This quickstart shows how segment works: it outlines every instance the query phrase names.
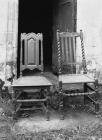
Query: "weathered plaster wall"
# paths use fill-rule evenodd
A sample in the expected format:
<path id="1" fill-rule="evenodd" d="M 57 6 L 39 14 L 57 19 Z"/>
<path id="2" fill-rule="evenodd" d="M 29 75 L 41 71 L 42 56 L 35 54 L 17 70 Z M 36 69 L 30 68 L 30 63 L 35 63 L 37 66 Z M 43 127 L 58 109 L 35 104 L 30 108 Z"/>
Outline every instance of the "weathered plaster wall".
<path id="1" fill-rule="evenodd" d="M 1 0 L 0 3 L 0 24 L 1 22 L 0 27 L 0 76 L 3 80 L 5 77 L 5 70 L 4 67 L 5 69 L 5 64 L 6 50 L 6 41 L 7 27 L 7 1 L 5 0 Z"/>
<path id="2" fill-rule="evenodd" d="M 100 71 L 100 81 L 102 81 L 101 75 L 102 67 L 102 23 L 102 1 L 100 0 L 77 0 L 77 30 L 78 32 L 81 28 L 83 30 L 84 36 L 84 40 L 86 56 L 89 70 L 93 70 L 95 69 L 98 71 Z M 1 77 L 4 81 L 6 79 L 4 78 L 10 77 L 11 73 L 11 69 L 10 65 L 5 65 L 6 63 L 4 62 L 12 62 L 13 59 L 13 69 L 15 74 L 16 67 L 15 64 L 16 66 L 17 44 L 18 24 L 18 0 L 0 0 L 0 79 Z M 80 46 L 79 44 L 77 47 L 77 60 L 79 61 L 81 57 Z M 6 76 L 5 74 L 6 72 Z"/>
<path id="3" fill-rule="evenodd" d="M 15 66 L 16 62 L 16 58 L 17 44 L 17 40 L 18 24 L 18 0 L 0 0 L 0 78 L 4 80 L 9 77 L 11 76 L 11 66 L 7 64 L 6 65 L 6 61 L 8 64 L 8 62 L 12 62 L 15 64 L 12 66 L 13 70 L 15 70 L 16 67 Z M 13 69 L 14 66 L 15 68 L 14 67 Z"/>
<path id="4" fill-rule="evenodd" d="M 78 32 L 81 28 L 83 31 L 84 35 L 84 39 L 85 49 L 87 61 L 89 65 L 88 66 L 89 69 L 96 69 L 101 72 L 102 70 L 102 1 L 100 0 L 77 0 L 77 30 Z M 77 59 L 79 60 L 81 56 L 79 47 L 78 46 L 77 53 Z"/>

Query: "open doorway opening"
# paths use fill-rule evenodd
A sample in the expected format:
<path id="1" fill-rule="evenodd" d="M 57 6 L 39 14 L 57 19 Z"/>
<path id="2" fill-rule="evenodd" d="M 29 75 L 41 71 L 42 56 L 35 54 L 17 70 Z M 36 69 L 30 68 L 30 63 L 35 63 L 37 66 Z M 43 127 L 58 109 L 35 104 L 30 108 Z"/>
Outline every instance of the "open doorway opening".
<path id="1" fill-rule="evenodd" d="M 50 69 L 51 69 L 52 63 L 52 47 L 53 31 L 52 32 L 53 26 L 53 0 L 47 1 L 49 0 L 43 0 L 45 1 L 39 0 L 40 1 L 28 0 L 19 0 L 19 16 L 18 33 L 18 63 L 17 61 L 18 69 L 18 73 L 19 75 L 20 63 L 20 34 L 25 32 L 26 33 L 34 32 L 35 33 L 43 33 L 43 50 L 44 66 L 45 70 Z"/>

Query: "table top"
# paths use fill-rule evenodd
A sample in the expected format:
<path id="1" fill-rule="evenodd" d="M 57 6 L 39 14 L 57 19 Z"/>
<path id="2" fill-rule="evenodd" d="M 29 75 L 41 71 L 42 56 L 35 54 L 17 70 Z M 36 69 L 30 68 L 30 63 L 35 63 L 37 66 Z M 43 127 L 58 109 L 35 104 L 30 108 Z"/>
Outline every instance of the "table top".
<path id="1" fill-rule="evenodd" d="M 71 84 L 84 83 L 93 83 L 96 81 L 94 79 L 90 77 L 86 74 L 69 74 L 71 75 L 67 74 L 63 74 L 59 76 L 59 81 L 62 81 L 63 84 Z"/>
<path id="2" fill-rule="evenodd" d="M 17 87 L 20 86 L 18 87 L 27 86 L 25 87 L 30 86 L 40 86 L 38 87 L 43 86 L 51 86 L 52 84 L 46 77 L 42 76 L 25 76 L 21 77 L 13 81 L 12 85 L 13 87 Z"/>

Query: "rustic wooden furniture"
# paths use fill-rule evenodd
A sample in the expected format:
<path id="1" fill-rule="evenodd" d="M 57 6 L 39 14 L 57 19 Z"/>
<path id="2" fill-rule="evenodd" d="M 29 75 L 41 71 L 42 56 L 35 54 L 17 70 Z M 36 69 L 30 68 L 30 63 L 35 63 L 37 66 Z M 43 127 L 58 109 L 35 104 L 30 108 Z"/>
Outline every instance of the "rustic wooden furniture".
<path id="1" fill-rule="evenodd" d="M 42 71 L 43 73 L 43 37 L 42 33 L 34 34 L 36 33 L 31 33 L 25 34 L 27 33 L 22 33 L 21 36 L 21 49 L 20 53 L 21 51 L 20 55 L 21 53 L 20 60 L 20 75 L 22 75 L 22 72 L 23 70 L 28 68 L 28 69 L 32 70 L 37 68 L 38 69 Z"/>
<path id="2" fill-rule="evenodd" d="M 18 111 L 23 110 L 34 110 L 38 109 L 42 110 L 46 113 L 47 117 L 47 120 L 49 120 L 49 100 L 50 88 L 52 85 L 52 84 L 43 74 L 43 47 L 42 40 L 43 42 L 43 37 L 41 33 L 36 34 L 34 33 L 27 33 L 29 34 L 24 33 L 22 34 L 21 35 L 21 44 L 20 69 L 20 76 L 18 79 L 14 80 L 13 81 L 11 85 L 12 89 L 10 92 L 11 92 L 14 109 L 13 110 L 13 118 L 16 118 L 17 114 Z M 22 75 L 22 71 L 25 69 L 31 69 L 29 70 L 37 69 L 41 71 L 38 73 L 33 73 L 33 75 L 25 75 L 27 76 Z"/>
<path id="3" fill-rule="evenodd" d="M 81 33 L 71 32 L 73 33 L 65 32 L 59 32 L 61 31 L 57 30 L 57 38 L 58 56 L 58 69 L 59 77 L 58 75 L 59 87 L 60 102 L 59 107 L 61 113 L 62 111 L 61 115 L 62 113 L 61 117 L 64 118 L 63 112 L 64 98 L 65 97 L 76 96 L 83 95 L 84 97 L 84 101 L 89 100 L 95 105 L 95 111 L 98 112 L 99 110 L 99 104 L 89 96 L 92 94 L 98 93 L 96 91 L 97 84 L 97 80 L 94 79 L 89 77 L 87 74 L 87 71 L 86 62 L 84 49 L 83 38 L 83 34 L 81 29 L 80 32 Z M 82 64 L 76 62 L 76 40 L 79 37 L 81 41 L 82 59 Z M 83 87 L 83 91 L 78 93 L 78 92 L 75 93 L 71 92 L 67 92 L 68 88 L 69 85 L 73 85 L 71 84 L 81 84 Z M 90 83 L 94 85 L 95 85 L 93 89 L 90 85 Z M 80 73 L 80 66 L 82 71 Z"/>
<path id="4" fill-rule="evenodd" d="M 35 110 L 39 109 L 46 113 L 47 119 L 48 121 L 49 119 L 49 102 L 50 88 L 52 85 L 52 83 L 46 78 L 42 75 L 38 75 L 40 76 L 24 76 L 20 78 L 16 79 L 18 80 L 13 81 L 12 86 L 12 97 L 14 109 L 13 116 L 13 118 L 16 118 L 17 111 L 28 110 Z M 33 106 L 29 107 L 28 104 L 33 104 Z"/>

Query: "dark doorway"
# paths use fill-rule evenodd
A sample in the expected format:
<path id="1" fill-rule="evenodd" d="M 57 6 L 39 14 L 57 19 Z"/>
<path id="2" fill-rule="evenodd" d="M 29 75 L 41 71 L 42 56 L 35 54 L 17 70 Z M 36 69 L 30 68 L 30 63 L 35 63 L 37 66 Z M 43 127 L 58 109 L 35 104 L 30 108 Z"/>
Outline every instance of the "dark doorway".
<path id="1" fill-rule="evenodd" d="M 18 43 L 19 41 L 18 50 L 18 75 L 19 73 L 19 68 L 20 68 L 19 64 L 20 60 L 19 61 L 20 55 L 20 34 L 25 32 L 26 33 L 34 32 L 35 33 L 43 33 L 43 45 L 44 61 L 44 65 L 45 69 L 50 67 L 51 69 L 52 61 L 52 46 L 53 30 L 52 32 L 53 26 L 53 0 L 36 0 L 37 1 L 31 0 L 19 0 L 19 17 L 18 34 Z"/>

